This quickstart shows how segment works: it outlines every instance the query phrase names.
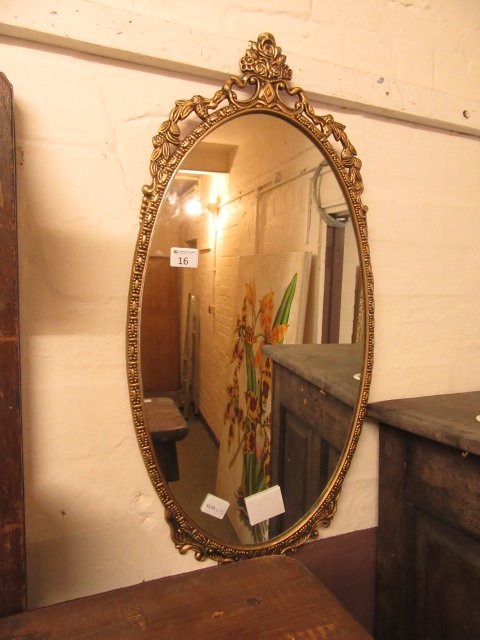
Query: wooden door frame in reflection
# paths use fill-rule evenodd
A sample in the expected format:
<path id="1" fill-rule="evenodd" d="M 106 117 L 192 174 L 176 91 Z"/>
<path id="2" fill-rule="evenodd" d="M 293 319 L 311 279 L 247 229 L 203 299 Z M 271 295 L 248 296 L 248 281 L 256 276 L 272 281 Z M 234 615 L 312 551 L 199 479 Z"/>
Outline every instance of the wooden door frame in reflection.
<path id="1" fill-rule="evenodd" d="M 369 251 L 366 218 L 367 207 L 362 203 L 363 184 L 360 171 L 362 164 L 345 132 L 345 127 L 329 115 L 317 116 L 300 87 L 290 87 L 292 73 L 272 34 L 262 34 L 253 42 L 240 62 L 243 77 L 231 76 L 211 99 L 197 95 L 187 100 L 178 100 L 167 121 L 162 124 L 153 140 L 154 149 L 150 161 L 151 184 L 144 187 L 140 216 L 140 229 L 134 257 L 129 296 L 127 331 L 127 370 L 133 418 L 139 446 L 151 480 L 164 505 L 173 540 L 180 553 L 193 550 L 198 561 L 209 557 L 222 563 L 265 554 L 282 554 L 317 536 L 319 526 L 328 526 L 336 510 L 340 489 L 356 448 L 366 410 L 373 365 L 373 280 Z M 271 541 L 236 547 L 227 545 L 209 535 L 188 518 L 174 498 L 159 470 L 154 454 L 145 418 L 139 354 L 139 339 L 142 293 L 149 248 L 157 216 L 165 194 L 183 159 L 209 132 L 237 117 L 254 113 L 267 114 L 286 121 L 305 134 L 322 153 L 338 182 L 346 201 L 354 227 L 360 262 L 365 301 L 364 330 L 364 357 L 358 396 L 348 439 L 340 463 L 326 488 L 313 507 L 295 526 Z M 182 137 L 179 124 L 191 116 L 196 116 L 201 122 L 192 132 Z M 245 89 L 250 95 L 241 99 L 240 94 Z M 338 147 L 338 152 L 329 140 L 332 136 Z M 226 100 L 227 106 L 219 107 Z"/>
<path id="2" fill-rule="evenodd" d="M 345 229 L 342 227 L 327 227 L 324 295 L 322 325 L 322 343 L 338 343 L 340 334 L 340 317 L 342 286 L 342 279 L 345 239 Z"/>
<path id="3" fill-rule="evenodd" d="M 142 303 L 144 310 L 148 310 L 148 331 L 144 324 L 140 343 L 144 361 L 144 373 L 148 374 L 148 387 L 146 391 L 156 393 L 174 391 L 180 387 L 180 361 L 178 356 L 180 344 L 180 280 L 178 271 L 170 268 L 169 257 L 161 256 L 150 256 L 149 260 L 150 264 L 150 282 L 144 288 L 144 293 Z M 161 313 L 156 323 L 153 313 Z M 163 279 L 166 287 L 161 287 L 159 282 Z M 163 355 L 165 362 L 159 363 Z M 145 362 L 149 363 L 145 369 Z M 167 361 L 169 366 L 164 366 Z"/>

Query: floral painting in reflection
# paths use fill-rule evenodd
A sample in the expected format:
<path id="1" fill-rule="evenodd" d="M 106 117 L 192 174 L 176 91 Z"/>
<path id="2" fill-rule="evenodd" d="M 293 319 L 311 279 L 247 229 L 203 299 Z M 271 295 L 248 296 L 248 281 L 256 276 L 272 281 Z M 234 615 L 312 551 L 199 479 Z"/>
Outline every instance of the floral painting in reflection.
<path id="1" fill-rule="evenodd" d="M 234 313 L 234 322 L 231 361 L 229 365 L 224 418 L 225 427 L 221 437 L 219 464 L 217 478 L 217 495 L 229 501 L 232 506 L 227 513 L 241 542 L 245 544 L 262 542 L 268 539 L 268 520 L 251 527 L 245 505 L 244 498 L 269 488 L 270 481 L 272 361 L 261 353 L 264 344 L 298 343 L 303 341 L 303 336 L 311 259 L 311 254 L 304 252 L 291 252 L 280 254 L 245 256 L 240 259 Z"/>

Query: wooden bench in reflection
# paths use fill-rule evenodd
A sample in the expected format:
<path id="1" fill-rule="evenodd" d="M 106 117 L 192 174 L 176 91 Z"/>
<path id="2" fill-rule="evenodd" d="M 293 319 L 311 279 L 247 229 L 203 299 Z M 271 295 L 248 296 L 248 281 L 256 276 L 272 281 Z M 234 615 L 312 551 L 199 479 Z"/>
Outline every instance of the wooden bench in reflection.
<path id="1" fill-rule="evenodd" d="M 179 472 L 176 442 L 185 438 L 188 434 L 188 427 L 185 420 L 176 405 L 173 399 L 166 397 L 156 397 L 145 399 L 144 404 L 147 422 L 151 438 L 160 468 L 166 481 L 170 482 L 179 480 Z"/>

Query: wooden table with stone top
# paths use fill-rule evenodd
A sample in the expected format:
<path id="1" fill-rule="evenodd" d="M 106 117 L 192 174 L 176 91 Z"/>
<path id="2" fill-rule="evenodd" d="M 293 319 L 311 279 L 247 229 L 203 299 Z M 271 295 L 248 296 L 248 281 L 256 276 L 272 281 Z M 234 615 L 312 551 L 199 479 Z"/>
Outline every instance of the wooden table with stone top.
<path id="1" fill-rule="evenodd" d="M 371 636 L 358 624 L 327 589 L 302 565 L 293 559 L 282 556 L 265 556 L 253 559 L 164 578 L 0 619 L 0 640 L 80 640 L 128 640 L 139 638 L 144 640 L 259 639 L 292 640 L 314 639 L 357 640 L 371 640 Z"/>

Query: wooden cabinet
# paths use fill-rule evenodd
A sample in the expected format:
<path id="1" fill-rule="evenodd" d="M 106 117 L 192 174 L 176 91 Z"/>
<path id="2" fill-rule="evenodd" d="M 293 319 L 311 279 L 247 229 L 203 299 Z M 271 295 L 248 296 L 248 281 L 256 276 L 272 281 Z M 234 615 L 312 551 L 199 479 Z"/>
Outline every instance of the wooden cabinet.
<path id="1" fill-rule="evenodd" d="M 285 506 L 285 514 L 269 521 L 270 537 L 284 531 L 301 519 L 318 499 L 335 469 L 351 431 L 354 409 L 357 399 L 359 383 L 353 376 L 361 370 L 362 358 L 362 349 L 360 345 L 280 345 L 264 347 L 264 353 L 274 361 L 271 425 L 271 485 L 280 485 Z"/>
<path id="2" fill-rule="evenodd" d="M 471 640 L 480 636 L 480 426 L 474 417 L 480 413 L 480 392 L 382 402 L 370 405 L 368 414 L 380 421 L 380 459 L 377 579 L 377 640 Z"/>

